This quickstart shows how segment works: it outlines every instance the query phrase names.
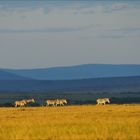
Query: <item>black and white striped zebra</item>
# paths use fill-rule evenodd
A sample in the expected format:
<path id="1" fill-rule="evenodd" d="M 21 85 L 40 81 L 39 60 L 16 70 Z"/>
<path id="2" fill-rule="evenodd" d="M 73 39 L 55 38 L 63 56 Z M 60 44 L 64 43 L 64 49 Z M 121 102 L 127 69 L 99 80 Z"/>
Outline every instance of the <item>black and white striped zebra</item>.
<path id="1" fill-rule="evenodd" d="M 15 107 L 25 107 L 26 103 L 25 100 L 20 100 L 22 101 L 15 101 Z"/>
<path id="2" fill-rule="evenodd" d="M 108 98 L 99 98 L 98 100 L 97 98 L 97 103 L 98 105 L 101 104 L 105 105 L 106 103 L 110 103 L 110 99 Z"/>

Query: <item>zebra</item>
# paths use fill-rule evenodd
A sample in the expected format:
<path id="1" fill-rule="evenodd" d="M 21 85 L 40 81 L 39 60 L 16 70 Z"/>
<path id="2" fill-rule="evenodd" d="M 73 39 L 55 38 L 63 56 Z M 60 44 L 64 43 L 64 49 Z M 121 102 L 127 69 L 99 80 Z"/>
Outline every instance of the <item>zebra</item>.
<path id="1" fill-rule="evenodd" d="M 15 101 L 15 107 L 19 107 L 17 106 L 21 107 L 25 107 L 26 103 L 25 100 L 20 100 L 22 101 Z"/>
<path id="2" fill-rule="evenodd" d="M 32 99 L 24 100 L 26 103 L 35 103 L 35 101 L 32 97 Z"/>
<path id="3" fill-rule="evenodd" d="M 26 104 L 24 105 L 28 105 L 30 103 L 35 103 L 35 101 L 32 97 L 32 99 L 24 99 L 23 102 L 24 100 Z"/>
<path id="4" fill-rule="evenodd" d="M 33 102 L 34 104 L 35 100 L 33 99 L 29 99 L 27 100 L 26 99 L 19 101 L 15 101 L 15 107 L 19 107 L 17 106 L 23 107 L 24 105 L 24 107 L 29 103 Z"/>
<path id="5" fill-rule="evenodd" d="M 56 107 L 57 105 L 64 106 L 64 104 L 67 104 L 67 100 L 65 99 L 57 99 L 56 102 Z"/>
<path id="6" fill-rule="evenodd" d="M 109 98 L 100 98 L 96 100 L 98 105 L 100 104 L 104 104 L 105 106 L 106 103 L 110 103 L 110 102 Z"/>
<path id="7" fill-rule="evenodd" d="M 47 100 L 45 101 L 47 106 L 53 105 L 54 107 L 56 104 L 57 100 Z"/>

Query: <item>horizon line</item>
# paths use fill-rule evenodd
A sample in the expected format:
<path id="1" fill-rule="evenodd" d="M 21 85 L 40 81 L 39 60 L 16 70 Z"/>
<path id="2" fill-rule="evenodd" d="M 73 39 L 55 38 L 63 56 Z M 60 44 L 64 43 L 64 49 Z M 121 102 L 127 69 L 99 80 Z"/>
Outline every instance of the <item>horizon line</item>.
<path id="1" fill-rule="evenodd" d="M 121 63 L 123 64 L 119 63 L 82 63 L 84 64 L 80 64 L 68 65 L 64 65 L 50 66 L 46 67 L 48 66 L 44 67 L 34 67 L 30 68 L 28 67 L 24 68 L 20 68 L 16 67 L 15 68 L 9 67 L 0 67 L 0 70 L 30 70 L 39 69 L 37 70 L 41 69 L 45 69 L 58 68 L 63 68 L 76 67 L 86 65 L 140 65 L 140 64 L 136 63 L 132 64 L 133 63 Z"/>

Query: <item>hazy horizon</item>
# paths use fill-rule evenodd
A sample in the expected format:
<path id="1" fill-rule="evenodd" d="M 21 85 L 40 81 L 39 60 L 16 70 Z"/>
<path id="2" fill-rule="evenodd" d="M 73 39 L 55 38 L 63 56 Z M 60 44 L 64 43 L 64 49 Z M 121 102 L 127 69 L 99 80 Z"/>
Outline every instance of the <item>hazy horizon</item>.
<path id="1" fill-rule="evenodd" d="M 64 66 L 69 66 L 85 64 L 140 64 L 140 54 L 139 56 L 140 48 L 140 17 L 139 19 L 140 11 L 140 2 L 138 1 L 123 0 L 119 1 L 109 0 L 98 1 L 94 0 L 71 1 L 67 0 L 55 1 L 32 1 L 34 0 L 26 1 L 10 1 L 6 0 L 4 1 L 0 1 L 0 68 L 26 69 L 55 67 Z"/>
<path id="2" fill-rule="evenodd" d="M 113 64 L 109 63 L 111 64 L 107 63 L 102 64 L 104 63 L 83 63 L 85 64 L 81 64 L 69 65 L 60 65 L 52 66 L 48 66 L 44 67 L 46 66 L 42 67 L 26 67 L 22 68 L 16 67 L 15 68 L 11 67 L 0 67 L 0 70 L 35 70 L 39 69 L 37 70 L 41 69 L 39 70 L 44 69 L 59 68 L 65 68 L 76 67 L 90 65 L 104 65 L 108 66 L 106 65 L 113 66 L 140 66 L 140 64 L 122 64 L 124 63 L 120 64 Z"/>

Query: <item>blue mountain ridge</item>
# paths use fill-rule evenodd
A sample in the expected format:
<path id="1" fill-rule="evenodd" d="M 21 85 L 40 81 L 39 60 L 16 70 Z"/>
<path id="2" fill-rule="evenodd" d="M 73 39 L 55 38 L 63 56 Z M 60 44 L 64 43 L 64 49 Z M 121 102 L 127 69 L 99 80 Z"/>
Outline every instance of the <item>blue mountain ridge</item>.
<path id="1" fill-rule="evenodd" d="M 31 69 L 4 69 L 1 71 L 6 72 L 7 72 L 14 75 L 31 79 L 42 80 L 71 80 L 80 79 L 97 78 L 116 77 L 123 77 L 136 76 L 140 76 L 140 65 L 130 64 L 123 64 L 119 65 L 113 64 L 85 64 L 81 65 L 74 66 L 56 67 L 49 68 Z M 8 75 L 6 76 L 5 74 L 7 80 L 8 76 Z M 3 77 L 4 79 L 4 74 Z"/>
<path id="2" fill-rule="evenodd" d="M 69 91 L 109 91 L 111 90 L 112 92 L 117 91 L 117 92 L 124 91 L 128 91 L 126 92 L 133 91 L 140 91 L 140 76 L 133 76 L 131 77 L 121 77 L 103 78 L 95 78 L 76 80 L 0 80 L 0 93 L 12 93 L 16 92 L 21 93 L 29 92 L 36 93 L 56 92 Z"/>
<path id="3" fill-rule="evenodd" d="M 28 80 L 31 79 L 20 75 L 15 74 L 2 70 L 0 70 L 0 80 Z"/>

